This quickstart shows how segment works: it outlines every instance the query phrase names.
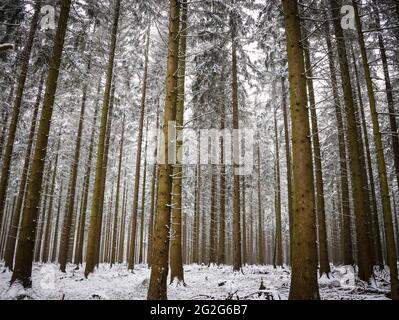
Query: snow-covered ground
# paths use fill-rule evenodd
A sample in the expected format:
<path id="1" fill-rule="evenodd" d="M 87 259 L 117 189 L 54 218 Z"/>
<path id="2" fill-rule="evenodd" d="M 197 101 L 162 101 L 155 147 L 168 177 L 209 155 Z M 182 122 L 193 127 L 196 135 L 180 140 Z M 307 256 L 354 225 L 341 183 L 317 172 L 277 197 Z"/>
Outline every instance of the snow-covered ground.
<path id="1" fill-rule="evenodd" d="M 25 290 L 19 285 L 13 285 L 10 289 L 9 284 L 11 273 L 7 271 L 0 273 L 0 299 L 38 299 L 53 300 L 70 299 L 75 300 L 98 299 L 146 299 L 150 273 L 146 265 L 137 265 L 133 273 L 127 272 L 127 265 L 116 265 L 111 268 L 106 264 L 102 264 L 88 279 L 84 278 L 83 269 L 75 270 L 73 265 L 69 265 L 66 274 L 59 271 L 55 264 L 35 264 L 33 268 L 33 288 Z M 215 299 L 219 300 L 232 299 L 287 299 L 290 285 L 290 270 L 286 268 L 275 269 L 271 266 L 247 266 L 243 268 L 243 273 L 233 273 L 231 267 L 227 266 L 220 267 L 214 266 L 188 265 L 184 267 L 186 286 L 173 284 L 168 286 L 168 298 L 176 300 Z M 386 271 L 376 272 L 376 281 L 371 285 L 356 281 L 351 267 L 333 267 L 330 279 L 323 277 L 319 280 L 321 298 L 337 300 L 342 299 L 387 299 L 385 294 L 389 292 L 389 275 Z M 5 269 L 0 262 L 0 271 Z M 259 290 L 263 282 L 265 289 Z"/>

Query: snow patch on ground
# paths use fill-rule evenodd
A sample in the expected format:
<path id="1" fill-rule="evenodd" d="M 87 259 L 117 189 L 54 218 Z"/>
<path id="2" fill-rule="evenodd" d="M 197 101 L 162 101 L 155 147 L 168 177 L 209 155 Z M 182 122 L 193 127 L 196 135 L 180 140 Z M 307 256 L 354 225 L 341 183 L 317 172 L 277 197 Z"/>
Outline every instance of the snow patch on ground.
<path id="1" fill-rule="evenodd" d="M 111 267 L 107 264 L 101 264 L 95 272 L 85 279 L 82 267 L 76 271 L 76 265 L 68 265 L 66 274 L 61 272 L 56 264 L 34 264 L 32 273 L 33 287 L 25 290 L 19 283 L 10 287 L 11 272 L 4 271 L 4 264 L 0 262 L 0 300 L 28 299 L 43 300 L 139 300 L 146 299 L 150 275 L 150 271 L 146 265 L 136 265 L 134 272 L 128 272 L 126 264 L 119 264 Z M 284 300 L 288 298 L 290 283 L 290 271 L 288 267 L 275 269 L 271 266 L 245 266 L 242 273 L 233 273 L 231 266 L 210 266 L 193 264 L 184 266 L 185 285 L 173 283 L 168 288 L 168 298 L 175 300 L 224 300 L 229 299 Z M 340 300 L 387 299 L 385 295 L 389 292 L 389 273 L 385 270 L 376 272 L 376 278 L 370 285 L 355 279 L 353 267 L 348 266 L 333 267 L 330 276 L 323 275 L 319 280 L 320 294 L 322 299 Z"/>

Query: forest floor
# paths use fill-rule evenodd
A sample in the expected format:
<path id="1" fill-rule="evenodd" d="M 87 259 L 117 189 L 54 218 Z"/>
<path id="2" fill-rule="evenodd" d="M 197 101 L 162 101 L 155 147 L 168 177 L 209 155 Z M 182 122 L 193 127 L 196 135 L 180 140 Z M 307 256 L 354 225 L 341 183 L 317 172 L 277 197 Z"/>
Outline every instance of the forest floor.
<path id="1" fill-rule="evenodd" d="M 0 262 L 0 300 L 9 299 L 73 300 L 104 299 L 136 300 L 145 299 L 149 283 L 150 272 L 146 265 L 137 265 L 133 273 L 128 271 L 125 264 L 110 266 L 103 263 L 88 279 L 84 278 L 83 269 L 75 270 L 73 265 L 69 265 L 66 273 L 61 273 L 55 264 L 33 264 L 33 287 L 25 290 L 19 285 L 8 286 L 12 274 L 8 271 L 4 271 L 4 264 Z M 290 268 L 279 268 L 275 269 L 271 266 L 245 266 L 242 273 L 233 273 L 230 266 L 221 266 L 186 265 L 184 268 L 186 285 L 171 284 L 168 288 L 168 299 L 178 300 L 213 299 L 219 300 L 236 299 L 244 300 L 249 299 L 276 300 L 288 298 L 290 283 Z M 385 270 L 376 272 L 375 280 L 371 285 L 355 280 L 353 268 L 345 266 L 332 267 L 332 272 L 329 279 L 325 276 L 319 279 L 320 294 L 322 299 L 339 300 L 387 299 L 386 295 L 389 291 L 389 275 Z M 260 290 L 261 284 L 263 284 L 264 289 Z"/>

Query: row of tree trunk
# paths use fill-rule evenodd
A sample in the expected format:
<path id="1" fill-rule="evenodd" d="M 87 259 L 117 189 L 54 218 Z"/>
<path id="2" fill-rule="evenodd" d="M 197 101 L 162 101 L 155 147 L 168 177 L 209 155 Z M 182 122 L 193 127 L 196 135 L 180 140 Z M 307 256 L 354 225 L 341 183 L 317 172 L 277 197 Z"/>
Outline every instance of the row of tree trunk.
<path id="1" fill-rule="evenodd" d="M 127 212 L 129 192 L 128 183 L 124 182 L 121 196 L 125 131 L 125 118 L 123 118 L 115 185 L 107 209 L 104 203 L 116 84 L 114 66 L 121 6 L 121 0 L 116 0 L 115 4 L 102 108 L 95 107 L 88 158 L 85 166 L 82 190 L 78 190 L 78 172 L 80 167 L 81 139 L 85 120 L 88 84 L 83 85 L 77 133 L 67 187 L 61 186 L 55 212 L 55 200 L 62 126 L 54 142 L 56 154 L 52 161 L 46 161 L 50 128 L 71 4 L 71 0 L 63 0 L 46 81 L 44 71 L 40 78 L 17 196 L 6 202 L 12 156 L 32 47 L 38 23 L 41 1 L 37 0 L 25 46 L 21 54 L 20 68 L 2 162 L 0 186 L 0 212 L 1 248 L 7 267 L 13 270 L 12 281 L 31 286 L 32 261 L 59 261 L 61 271 L 66 272 L 67 261 L 80 265 L 85 261 L 85 276 L 89 276 L 100 262 L 119 263 L 127 261 L 129 270 L 133 270 L 135 264 L 147 261 L 152 269 L 147 299 L 166 299 L 169 264 L 171 271 L 170 282 L 184 283 L 183 262 L 227 264 L 227 251 L 231 251 L 233 271 L 240 272 L 244 263 L 254 261 L 264 265 L 267 261 L 266 254 L 271 252 L 274 266 L 282 266 L 289 261 L 292 268 L 290 299 L 320 299 L 316 274 L 330 274 L 329 244 L 324 189 L 322 159 L 315 88 L 313 82 L 311 36 L 301 21 L 297 0 L 282 0 L 284 16 L 289 76 L 290 113 L 287 109 L 286 78 L 281 78 L 281 106 L 284 124 L 285 155 L 287 170 L 289 237 L 285 237 L 286 246 L 284 251 L 282 226 L 280 136 L 277 117 L 278 107 L 274 109 L 275 167 L 274 175 L 275 197 L 274 204 L 275 222 L 274 235 L 266 232 L 261 180 L 262 172 L 260 145 L 256 150 L 256 175 L 257 211 L 256 218 L 251 189 L 248 215 L 247 180 L 239 175 L 239 140 L 235 134 L 233 141 L 232 194 L 232 242 L 227 244 L 226 184 L 227 172 L 225 166 L 210 166 L 210 220 L 207 224 L 203 206 L 202 184 L 204 179 L 201 164 L 195 168 L 195 193 L 193 225 L 189 228 L 183 205 L 183 177 L 182 142 L 180 138 L 184 125 L 186 58 L 189 25 L 188 2 L 170 0 L 167 70 L 163 128 L 164 141 L 161 149 L 155 148 L 155 156 L 163 152 L 164 163 L 151 167 L 151 201 L 146 232 L 145 198 L 146 192 L 148 138 L 145 139 L 143 167 L 142 158 L 150 46 L 150 26 L 146 36 L 144 73 L 138 129 L 132 211 L 128 223 Z M 339 17 L 340 0 L 327 0 L 332 14 L 335 47 L 331 40 L 329 22 L 324 23 L 323 34 L 325 38 L 338 135 L 339 169 L 338 224 L 342 239 L 338 241 L 342 254 L 341 261 L 348 265 L 358 264 L 358 278 L 368 282 L 373 275 L 373 265 L 384 266 L 384 251 L 390 271 L 392 298 L 398 300 L 397 257 L 394 222 L 397 216 L 392 205 L 383 142 L 377 110 L 377 103 L 357 1 L 353 1 L 358 43 L 371 117 L 378 172 L 378 184 L 374 179 L 361 82 L 353 48 L 350 57 Z M 239 130 L 239 113 L 238 58 L 239 37 L 236 12 L 230 13 L 232 129 Z M 396 177 L 399 187 L 399 144 L 390 77 L 384 40 L 379 32 L 378 40 L 385 80 Z M 90 221 L 85 243 L 86 225 L 92 161 L 96 155 Z M 383 227 L 379 223 L 376 194 L 377 184 L 381 195 Z M 226 128 L 226 104 L 221 106 L 221 129 Z M 100 116 L 99 135 L 95 154 L 95 135 L 98 112 Z M 222 163 L 226 141 L 220 139 Z M 141 201 L 139 206 L 141 168 L 143 168 Z M 91 57 L 86 68 L 87 75 L 91 73 Z M 45 87 L 43 106 L 40 112 L 42 91 Z M 377 25 L 379 26 L 378 8 L 375 4 Z M 191 232 L 191 250 L 186 246 Z M 101 90 L 101 79 L 98 85 L 97 100 Z M 352 212 L 356 228 L 350 224 Z M 176 165 L 171 164 L 169 157 L 176 159 Z M 355 234 L 356 250 L 351 242 Z M 341 88 L 337 78 L 338 71 L 341 78 Z M 339 64 L 339 71 L 335 65 L 335 57 Z M 355 72 L 355 77 L 351 77 L 351 67 Z M 273 98 L 278 94 L 273 86 Z M 339 97 L 342 90 L 343 106 Z M 62 198 L 65 204 L 62 215 Z M 86 259 L 83 253 L 86 242 Z"/>

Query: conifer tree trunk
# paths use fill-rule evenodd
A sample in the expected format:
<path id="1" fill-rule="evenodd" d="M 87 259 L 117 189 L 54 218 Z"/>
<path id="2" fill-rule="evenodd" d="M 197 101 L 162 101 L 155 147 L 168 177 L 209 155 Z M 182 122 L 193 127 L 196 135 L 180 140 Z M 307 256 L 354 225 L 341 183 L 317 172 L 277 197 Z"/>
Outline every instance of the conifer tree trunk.
<path id="1" fill-rule="evenodd" d="M 337 124 L 340 170 L 340 195 L 342 211 L 343 243 L 343 261 L 345 265 L 354 265 L 352 243 L 351 214 L 349 199 L 348 172 L 347 163 L 347 157 L 343 118 L 341 110 L 341 104 L 339 96 L 338 85 L 336 74 L 336 70 L 334 62 L 332 42 L 330 36 L 330 30 L 329 23 L 325 23 L 325 36 L 328 52 L 329 67 L 331 78 L 332 90 Z"/>
<path id="2" fill-rule="evenodd" d="M 195 202 L 194 223 L 193 232 L 192 251 L 193 263 L 199 263 L 199 250 L 200 228 L 200 208 L 201 210 L 200 201 L 201 195 L 200 191 L 201 181 L 200 168 L 200 164 L 196 165 L 196 170 L 195 174 L 196 178 L 195 193 Z"/>
<path id="3" fill-rule="evenodd" d="M 391 134 L 390 134 L 393 153 L 394 165 L 396 177 L 396 181 L 399 189 L 399 137 L 398 128 L 395 115 L 395 109 L 393 93 L 393 89 L 390 75 L 389 71 L 388 62 L 384 40 L 380 30 L 378 32 L 378 40 L 380 52 L 384 75 L 385 85 L 386 94 L 389 117 L 390 128 Z M 374 5 L 375 10 L 376 10 L 375 14 L 376 28 L 381 30 L 381 25 L 379 16 L 378 7 Z M 399 4 L 397 4 L 397 8 L 399 8 Z"/>
<path id="4" fill-rule="evenodd" d="M 30 130 L 27 142 L 27 147 L 25 153 L 24 163 L 20 180 L 19 188 L 16 200 L 15 210 L 14 210 L 10 226 L 8 230 L 8 236 L 6 244 L 5 259 L 5 267 L 12 271 L 13 269 L 13 263 L 14 259 L 15 247 L 17 240 L 17 235 L 20 222 L 21 212 L 26 187 L 27 177 L 29 173 L 29 169 L 31 156 L 36 128 L 43 88 L 44 78 L 44 71 L 40 79 L 38 91 L 31 122 Z"/>
<path id="5" fill-rule="evenodd" d="M 3 254 L 4 248 L 3 242 L 5 245 L 6 239 L 6 231 L 9 226 L 8 220 L 9 216 L 10 206 L 10 202 L 8 198 L 6 201 L 5 207 L 5 211 L 3 227 L 4 228 L 0 229 L 0 259 L 3 259 L 4 257 L 4 252 Z"/>
<path id="6" fill-rule="evenodd" d="M 216 210 L 217 212 L 216 203 L 216 183 L 217 185 L 216 169 L 215 165 L 211 164 L 210 166 L 211 174 L 211 187 L 210 191 L 211 195 L 210 221 L 210 234 L 209 243 L 210 241 L 209 248 L 209 264 L 216 264 L 217 260 L 217 254 L 216 249 L 217 251 L 216 233 L 217 223 Z"/>
<path id="7" fill-rule="evenodd" d="M 107 222 L 105 226 L 105 237 L 103 238 L 104 246 L 104 257 L 102 261 L 106 263 L 110 262 L 111 245 L 112 237 L 112 227 L 113 213 L 112 215 L 113 209 L 115 190 L 114 184 L 113 182 L 112 187 L 111 198 L 108 209 L 108 213 L 106 218 Z"/>
<path id="8" fill-rule="evenodd" d="M 275 258 L 273 262 L 275 268 L 278 266 L 283 266 L 283 257 L 282 236 L 282 231 L 281 208 L 281 192 L 280 171 L 280 167 L 279 144 L 279 137 L 277 125 L 277 115 L 276 117 L 277 110 L 274 110 L 275 138 L 275 213 L 276 225 L 275 248 Z"/>
<path id="9" fill-rule="evenodd" d="M 77 233 L 79 229 L 78 222 L 78 208 L 80 208 L 82 198 L 80 197 L 81 198 L 76 200 L 79 202 L 76 204 L 76 209 L 73 215 L 71 223 L 69 239 L 68 238 L 67 258 L 67 262 L 73 263 L 73 257 L 74 249 L 76 245 L 77 237 Z M 83 190 L 78 193 L 82 194 Z M 80 200 L 80 204 L 79 201 L 79 199 Z"/>
<path id="10" fill-rule="evenodd" d="M 131 217 L 132 217 L 131 225 L 130 238 L 130 246 L 128 254 L 128 269 L 133 270 L 134 266 L 135 254 L 136 240 L 137 218 L 138 202 L 139 194 L 140 178 L 141 158 L 142 148 L 143 132 L 145 111 L 146 101 L 147 87 L 148 69 L 149 51 L 150 43 L 150 28 L 148 28 L 147 35 L 145 55 L 145 60 L 142 91 L 140 113 L 138 133 L 137 142 L 136 154 L 135 173 L 135 178 L 133 200 L 133 205 Z"/>
<path id="11" fill-rule="evenodd" d="M 347 122 L 349 148 L 349 154 L 351 170 L 352 193 L 353 197 L 353 204 L 355 215 L 358 255 L 358 260 L 359 270 L 358 275 L 361 280 L 368 281 L 373 274 L 372 265 L 370 245 L 368 235 L 366 216 L 366 212 L 367 208 L 365 207 L 366 195 L 362 183 L 362 179 L 361 152 L 359 144 L 360 138 L 357 131 L 357 127 L 356 112 L 354 102 L 351 80 L 344 34 L 340 23 L 340 19 L 337 19 L 340 15 L 341 0 L 330 0 L 330 4 L 334 18 L 334 27 L 339 60 L 345 105 L 345 110 Z"/>
<path id="12" fill-rule="evenodd" d="M 102 225 L 102 230 L 100 234 L 99 257 L 97 264 L 103 263 L 107 263 L 108 258 L 107 249 L 108 251 L 109 234 L 110 222 L 112 218 L 111 216 L 112 208 L 112 204 L 114 192 L 113 184 L 112 182 L 111 191 L 111 197 L 107 205 L 107 208 L 105 208 L 106 213 L 103 214 L 103 219 L 104 221 Z"/>
<path id="13" fill-rule="evenodd" d="M 254 237 L 254 221 L 253 200 L 253 182 L 251 179 L 250 198 L 249 222 L 248 243 L 248 252 L 249 256 L 248 257 L 248 261 L 251 265 L 255 264 L 254 251 L 255 238 Z"/>
<path id="14" fill-rule="evenodd" d="M 7 235 L 7 230 L 10 229 L 10 224 L 11 226 L 13 212 L 15 211 L 16 197 L 16 195 L 14 195 L 10 205 L 7 206 L 6 214 L 4 218 L 4 226 L 2 231 L 1 229 L 1 235 L 2 233 L 0 244 L 0 255 L 1 259 L 5 259 L 6 242 L 8 234 Z"/>
<path id="15" fill-rule="evenodd" d="M 315 168 L 315 181 L 316 203 L 315 203 L 318 228 L 319 260 L 320 266 L 319 273 L 321 277 L 325 273 L 328 278 L 331 271 L 330 269 L 328 251 L 327 232 L 325 212 L 324 190 L 321 157 L 319 134 L 316 106 L 315 92 L 314 92 L 312 67 L 310 55 L 309 41 L 306 38 L 304 51 L 305 57 L 305 64 L 307 71 L 307 81 L 310 109 L 311 127 L 313 150 L 313 156 Z"/>
<path id="16" fill-rule="evenodd" d="M 399 300 L 398 283 L 398 278 L 397 261 L 393 222 L 388 182 L 385 159 L 384 152 L 384 147 L 382 141 L 378 116 L 374 91 L 367 55 L 361 22 L 356 1 L 352 1 L 352 4 L 355 10 L 355 20 L 358 33 L 358 37 L 363 65 L 368 94 L 370 110 L 373 128 L 374 141 L 376 149 L 377 162 L 380 181 L 380 192 L 381 194 L 384 218 L 387 258 L 388 264 L 390 269 L 391 283 L 391 296 L 393 300 Z"/>
<path id="17" fill-rule="evenodd" d="M 68 252 L 71 249 L 69 245 L 70 241 L 74 239 L 74 228 L 72 228 L 72 222 L 77 220 L 76 219 L 75 200 L 77 179 L 80 159 L 81 145 L 82 134 L 85 114 L 88 85 L 87 82 L 84 86 L 78 127 L 75 148 L 74 157 L 72 161 L 70 174 L 70 178 L 68 186 L 67 203 L 63 222 L 59 252 L 59 258 L 60 269 L 62 272 L 66 272 L 65 268 L 66 268 Z M 87 73 L 89 76 L 91 69 L 91 58 L 89 58 L 87 69 Z"/>
<path id="18" fill-rule="evenodd" d="M 191 230 L 191 239 L 186 239 L 192 244 L 188 246 L 187 252 L 188 250 L 187 254 L 190 258 L 187 263 L 188 263 L 192 264 L 197 263 L 194 259 L 194 252 L 195 254 L 194 244 L 197 240 L 197 236 L 196 231 L 198 227 L 197 224 L 197 174 L 198 168 L 199 167 L 195 166 L 195 171 L 194 175 L 195 179 L 194 190 L 194 207 L 192 223 Z"/>
<path id="19" fill-rule="evenodd" d="M 113 219 L 113 208 L 115 193 L 115 188 L 113 188 L 112 201 L 112 205 L 109 206 L 109 212 L 108 225 L 107 229 L 106 254 L 104 262 L 109 263 L 110 263 L 111 255 L 112 238 L 113 224 L 112 225 Z"/>
<path id="20" fill-rule="evenodd" d="M 187 250 L 188 242 L 188 236 L 187 231 L 188 233 L 187 222 L 187 216 L 183 214 L 182 219 L 182 259 L 182 264 L 186 264 L 188 260 L 188 254 Z"/>
<path id="21" fill-rule="evenodd" d="M 225 150 L 224 145 L 224 138 L 222 135 L 220 143 L 220 185 L 219 194 L 220 212 L 219 221 L 218 244 L 218 264 L 225 264 L 226 255 L 225 250 L 226 233 L 225 228 L 226 224 L 225 219 L 226 221 L 226 177 L 225 168 L 224 161 L 225 163 L 224 154 Z M 225 127 L 226 109 L 225 100 L 221 105 L 221 124 L 220 126 L 223 133 Z"/>
<path id="22" fill-rule="evenodd" d="M 126 253 L 126 262 L 127 260 L 127 263 L 129 258 L 128 258 L 130 250 L 131 238 L 131 233 L 129 232 L 130 230 L 128 230 L 127 235 Z M 132 222 L 132 218 L 130 215 L 128 222 L 128 226 L 130 226 Z M 129 227 L 127 228 L 129 229 Z"/>
<path id="23" fill-rule="evenodd" d="M 57 148 L 56 146 L 56 154 L 51 182 L 50 199 L 47 218 L 46 221 L 46 227 L 43 246 L 42 259 L 43 262 L 49 262 L 49 249 L 50 243 L 51 229 L 53 222 L 53 212 L 54 194 L 55 190 L 56 180 L 58 169 L 59 153 L 60 147 L 61 133 L 61 129 L 58 136 Z"/>
<path id="24" fill-rule="evenodd" d="M 8 96 L 6 105 L 3 110 L 2 115 L 2 128 L 0 134 L 0 160 L 4 159 L 3 158 L 3 151 L 5 139 L 6 137 L 8 124 L 10 116 L 10 108 L 12 101 L 14 93 L 14 84 L 12 84 L 10 90 L 9 96 Z"/>
<path id="25" fill-rule="evenodd" d="M 124 143 L 125 121 L 125 116 L 123 116 L 122 131 L 121 139 L 120 144 L 120 149 L 118 169 L 117 182 L 116 188 L 117 188 L 116 192 L 115 207 L 113 227 L 112 247 L 111 258 L 111 266 L 116 262 L 117 258 L 117 243 L 118 217 L 119 207 L 120 189 L 121 175 L 122 163 Z"/>
<path id="26" fill-rule="evenodd" d="M 247 235 L 246 228 L 247 230 L 246 211 L 246 185 L 245 176 L 243 176 L 242 179 L 242 262 L 244 265 L 248 262 L 247 247 Z"/>
<path id="27" fill-rule="evenodd" d="M 184 283 L 182 241 L 182 192 L 183 170 L 183 153 L 182 146 L 183 144 L 182 137 L 184 121 L 185 95 L 186 54 L 187 47 L 188 11 L 187 2 L 182 2 L 181 7 L 181 22 L 179 40 L 179 52 L 177 94 L 176 117 L 176 134 L 177 138 L 176 145 L 176 162 L 173 173 L 173 190 L 171 218 L 171 228 L 173 236 L 170 245 L 170 253 L 171 283 L 176 280 L 177 283 Z"/>
<path id="28" fill-rule="evenodd" d="M 46 83 L 46 89 L 41 118 L 37 136 L 37 140 L 31 168 L 31 172 L 27 189 L 26 202 L 23 212 L 20 234 L 15 257 L 15 266 L 11 281 L 11 283 L 18 281 L 25 287 L 31 286 L 32 259 L 35 234 L 36 224 L 40 199 L 40 192 L 42 184 L 44 164 L 46 157 L 48 140 L 57 84 L 65 36 L 70 9 L 71 4 L 71 0 L 61 0 L 61 10 L 59 18 L 57 31 L 55 37 L 52 55 L 49 65 L 49 70 Z"/>
<path id="29" fill-rule="evenodd" d="M 114 64 L 116 44 L 118 28 L 121 0 L 116 0 L 114 11 L 111 45 L 109 53 L 107 72 L 107 76 L 106 80 L 101 118 L 100 132 L 97 150 L 96 172 L 95 177 L 93 193 L 93 199 L 99 199 L 101 195 L 102 180 L 104 164 L 104 153 L 107 128 L 109 106 L 112 80 Z M 99 201 L 93 201 L 92 204 L 91 215 L 87 245 L 87 254 L 85 272 L 85 278 L 94 271 L 94 267 L 96 263 L 96 243 L 98 242 L 97 237 L 97 226 L 99 222 L 100 215 L 99 210 L 100 205 Z"/>
<path id="30" fill-rule="evenodd" d="M 107 231 L 109 214 L 108 212 L 105 214 L 103 214 L 103 219 L 104 221 L 101 226 L 100 237 L 101 237 L 98 246 L 98 256 L 96 265 L 98 266 L 101 263 L 105 263 L 105 253 L 106 247 Z"/>
<path id="31" fill-rule="evenodd" d="M 285 84 L 286 80 L 283 76 L 281 80 L 282 99 L 283 117 L 284 122 L 284 126 L 285 150 L 286 161 L 287 175 L 287 195 L 288 209 L 289 225 L 290 247 L 290 253 L 292 246 L 292 236 L 293 220 L 292 197 L 292 177 L 291 154 L 290 138 L 289 125 L 289 117 L 287 105 L 287 93 Z"/>
<path id="32" fill-rule="evenodd" d="M 40 259 L 40 255 L 43 242 L 43 231 L 46 218 L 47 207 L 48 195 L 50 185 L 49 181 L 46 181 L 45 184 L 44 192 L 41 196 L 43 201 L 42 207 L 40 212 L 37 227 L 35 244 L 34 253 L 34 261 L 39 263 Z M 51 168 L 51 162 L 48 167 Z"/>
<path id="33" fill-rule="evenodd" d="M 144 260 L 144 234 L 145 212 L 145 198 L 146 188 L 147 166 L 147 159 L 148 133 L 148 120 L 147 118 L 146 131 L 146 136 L 144 152 L 144 166 L 143 170 L 144 170 L 143 176 L 142 187 L 141 210 L 140 225 L 140 234 L 139 253 L 139 257 L 138 262 L 143 264 Z"/>
<path id="34" fill-rule="evenodd" d="M 397 250 L 399 251 L 399 232 L 398 215 L 396 206 L 396 202 L 394 197 L 392 197 L 393 205 L 393 210 L 394 220 L 396 228 L 396 236 Z M 399 254 L 399 252 L 397 253 Z"/>
<path id="35" fill-rule="evenodd" d="M 332 214 L 331 219 L 330 238 L 330 242 L 329 242 L 332 254 L 331 255 L 331 261 L 333 264 L 337 264 L 341 263 L 340 252 L 341 254 L 341 247 L 339 246 L 340 228 L 339 224 L 337 223 L 336 212 L 337 209 L 335 199 L 332 199 Z"/>
<path id="36" fill-rule="evenodd" d="M 201 217 L 201 241 L 199 245 L 201 259 L 200 260 L 201 263 L 206 264 L 208 259 L 207 258 L 208 239 L 207 238 L 208 233 L 207 230 L 207 224 L 206 222 L 208 217 L 207 216 L 205 212 L 205 203 L 203 203 L 204 205 L 200 207 L 201 211 L 200 215 Z M 202 191 L 200 194 L 200 199 L 202 199 Z M 201 175 L 203 174 L 201 170 L 201 165 L 200 167 Z"/>
<path id="37" fill-rule="evenodd" d="M 0 229 L 0 259 L 4 259 L 5 253 L 6 236 L 7 236 L 6 232 L 7 228 L 9 228 L 8 218 L 9 216 L 9 202 L 10 201 L 6 200 L 5 211 L 3 227 L 4 228 Z"/>
<path id="38" fill-rule="evenodd" d="M 338 245 L 341 249 L 339 257 L 340 261 L 344 264 L 345 264 L 344 259 L 344 254 L 345 250 L 344 249 L 344 245 L 343 241 L 344 235 L 343 236 L 344 230 L 343 232 L 344 226 L 343 228 L 344 222 L 342 216 L 342 211 L 343 213 L 342 206 L 339 205 L 343 203 L 340 197 L 341 193 L 339 184 L 337 186 L 338 192 L 337 197 L 336 210 L 338 211 L 338 215 L 336 219 L 337 221 L 337 225 L 339 229 L 339 238 L 337 234 L 337 239 Z"/>
<path id="39" fill-rule="evenodd" d="M 76 213 L 76 223 L 75 221 L 76 229 L 76 238 L 74 244 L 73 251 L 72 249 L 70 253 L 72 256 L 72 250 L 73 252 L 73 258 L 69 261 L 73 261 L 74 264 L 76 264 L 76 269 L 80 269 L 79 268 L 80 263 L 77 262 L 77 258 L 79 246 L 80 234 L 81 229 L 82 217 L 83 213 L 82 213 L 85 188 L 84 183 L 81 188 L 80 194 L 79 207 L 79 213 Z"/>
<path id="40" fill-rule="evenodd" d="M 126 204 L 127 198 L 127 180 L 125 179 L 123 194 L 122 205 L 122 214 L 120 226 L 119 237 L 118 258 L 118 263 L 123 263 L 124 259 L 124 250 L 125 232 L 126 220 L 127 202 Z M 124 176 L 126 177 L 126 171 Z"/>
<path id="41" fill-rule="evenodd" d="M 230 19 L 230 23 L 232 43 L 232 94 L 233 128 L 235 132 L 232 139 L 233 147 L 233 271 L 237 272 L 241 270 L 242 266 L 241 243 L 241 233 L 240 202 L 240 177 L 237 172 L 238 168 L 239 150 L 240 142 L 238 139 L 239 119 L 238 100 L 238 87 L 237 54 L 237 34 L 235 17 L 231 14 Z"/>
<path id="42" fill-rule="evenodd" d="M 109 232 L 110 223 L 112 210 L 110 205 L 108 202 L 108 207 L 103 211 L 107 211 L 107 212 L 103 214 L 103 221 L 101 235 L 99 250 L 99 258 L 97 264 L 97 265 L 101 263 L 107 263 L 108 257 L 107 252 L 108 248 Z M 113 186 L 112 184 L 111 199 L 112 201 L 113 193 Z"/>
<path id="43" fill-rule="evenodd" d="M 258 263 L 262 265 L 263 264 L 265 264 L 265 252 L 264 229 L 264 223 L 262 203 L 261 190 L 261 185 L 260 162 L 260 146 L 258 142 L 257 147 L 257 189 L 258 211 L 258 235 L 257 239 L 258 247 Z"/>
<path id="44" fill-rule="evenodd" d="M 17 83 L 16 94 L 12 111 L 11 119 L 8 131 L 7 141 L 4 155 L 2 159 L 2 164 L 0 182 L 0 230 L 2 227 L 2 222 L 9 177 L 16 132 L 19 120 L 20 110 L 22 105 L 25 86 L 29 66 L 29 62 L 33 45 L 34 39 L 38 24 L 40 14 L 41 0 L 36 0 L 34 6 L 34 13 L 30 25 L 30 27 L 25 46 L 21 54 L 20 63 L 21 63 Z"/>
<path id="45" fill-rule="evenodd" d="M 147 258 L 148 266 L 151 267 L 152 247 L 153 234 L 154 224 L 154 219 L 156 203 L 156 197 L 157 189 L 156 184 L 158 176 L 158 168 L 157 164 L 158 150 L 158 135 L 156 135 L 155 139 L 154 158 L 153 158 L 155 162 L 152 167 L 151 195 L 150 213 L 148 231 L 148 237 Z M 159 98 L 158 96 L 156 123 L 156 131 L 159 127 Z"/>
<path id="46" fill-rule="evenodd" d="M 56 221 L 55 219 L 54 235 L 52 251 L 51 258 L 51 262 L 55 262 L 57 259 L 58 240 L 59 230 L 59 224 L 60 216 L 62 201 L 63 188 L 63 184 L 61 182 L 61 184 L 58 201 L 57 212 Z"/>
<path id="47" fill-rule="evenodd" d="M 317 255 L 314 202 L 313 170 L 309 123 L 308 119 L 305 70 L 303 49 L 301 45 L 301 28 L 297 0 L 282 0 L 285 22 L 286 44 L 288 56 L 289 77 L 291 102 L 293 166 L 293 215 L 293 243 L 291 262 L 292 268 L 291 285 L 289 299 L 319 299 L 319 295 L 317 279 Z"/>
<path id="48" fill-rule="evenodd" d="M 164 156 L 165 162 L 159 166 L 158 197 L 157 210 L 155 220 L 152 256 L 152 264 L 150 282 L 147 298 L 150 300 L 163 300 L 167 299 L 167 295 L 166 288 L 167 284 L 169 249 L 169 233 L 171 210 L 171 200 L 173 167 L 169 162 L 169 145 L 170 141 L 176 138 L 169 136 L 169 122 L 176 120 L 176 109 L 178 82 L 177 75 L 178 68 L 179 46 L 180 4 L 179 0 L 170 0 L 168 50 L 167 76 L 166 79 L 166 96 L 163 125 L 164 145 Z"/>

